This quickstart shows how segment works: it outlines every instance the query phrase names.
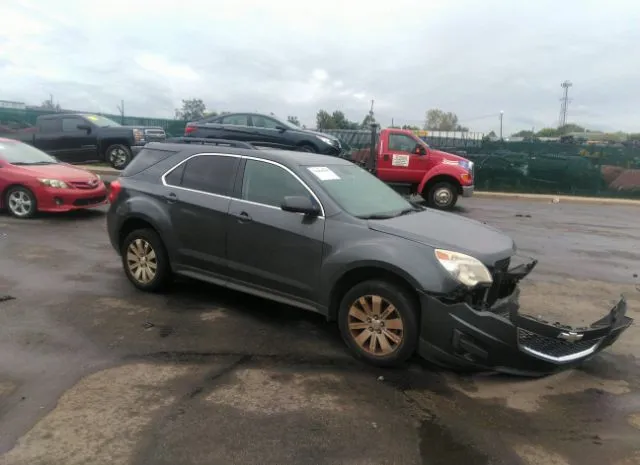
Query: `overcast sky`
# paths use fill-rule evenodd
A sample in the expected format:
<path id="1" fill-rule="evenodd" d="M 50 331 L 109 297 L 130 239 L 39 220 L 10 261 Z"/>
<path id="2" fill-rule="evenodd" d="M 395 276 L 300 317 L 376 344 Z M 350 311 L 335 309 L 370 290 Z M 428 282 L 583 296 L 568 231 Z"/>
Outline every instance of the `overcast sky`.
<path id="1" fill-rule="evenodd" d="M 0 99 L 38 104 L 52 95 L 64 108 L 115 113 L 122 98 L 128 115 L 171 117 L 183 98 L 202 98 L 210 110 L 275 112 L 279 116 L 296 115 L 308 126 L 314 126 L 317 109 L 342 110 L 352 119 L 361 121 L 374 98 L 376 115 L 380 123 L 423 124 L 425 111 L 433 107 L 455 112 L 472 131 L 499 130 L 499 112 L 503 109 L 505 134 L 524 128 L 554 126 L 558 120 L 562 80 L 571 79 L 569 120 L 594 129 L 640 131 L 640 2 L 632 0 L 591 1 L 587 0 L 405 0 L 383 1 L 189 0 L 160 2 L 121 0 L 0 0 Z"/>

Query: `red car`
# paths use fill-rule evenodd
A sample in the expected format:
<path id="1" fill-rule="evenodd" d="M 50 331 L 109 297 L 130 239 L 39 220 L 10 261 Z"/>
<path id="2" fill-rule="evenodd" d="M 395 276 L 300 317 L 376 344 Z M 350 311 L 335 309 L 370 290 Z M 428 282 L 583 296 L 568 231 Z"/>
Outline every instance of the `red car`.
<path id="1" fill-rule="evenodd" d="M 60 161 L 53 157 L 31 146 L 15 140 L 0 138 L 0 208 L 5 208 L 14 216 L 20 218 L 30 218 L 38 212 L 59 212 L 96 207 L 107 203 L 107 188 L 99 177 L 88 171 Z"/>

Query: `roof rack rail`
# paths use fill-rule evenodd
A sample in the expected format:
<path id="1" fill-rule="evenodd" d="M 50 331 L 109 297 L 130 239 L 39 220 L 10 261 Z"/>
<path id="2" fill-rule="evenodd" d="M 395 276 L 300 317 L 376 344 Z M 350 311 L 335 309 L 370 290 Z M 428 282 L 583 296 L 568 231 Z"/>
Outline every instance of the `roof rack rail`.
<path id="1" fill-rule="evenodd" d="M 246 142 L 236 141 L 224 139 L 206 138 L 182 137 L 171 137 L 173 138 L 168 138 L 163 142 L 172 143 L 197 144 L 204 145 L 209 145 L 226 146 L 238 148 L 242 148 L 255 150 L 257 148 L 252 145 Z"/>

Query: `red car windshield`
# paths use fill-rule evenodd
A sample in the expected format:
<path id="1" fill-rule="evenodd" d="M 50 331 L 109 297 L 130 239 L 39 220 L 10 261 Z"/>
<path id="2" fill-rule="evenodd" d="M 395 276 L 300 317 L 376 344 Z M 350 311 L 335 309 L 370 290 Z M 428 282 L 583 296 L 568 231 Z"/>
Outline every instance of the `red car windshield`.
<path id="1" fill-rule="evenodd" d="M 0 140 L 0 158 L 13 165 L 29 165 L 52 164 L 59 163 L 56 159 L 45 153 L 27 144 L 19 142 Z"/>

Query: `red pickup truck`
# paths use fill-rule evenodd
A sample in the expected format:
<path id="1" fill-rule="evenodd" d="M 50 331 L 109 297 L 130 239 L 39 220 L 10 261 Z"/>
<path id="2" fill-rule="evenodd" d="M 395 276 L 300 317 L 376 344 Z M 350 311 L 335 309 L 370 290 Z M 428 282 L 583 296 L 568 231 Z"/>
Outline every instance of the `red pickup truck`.
<path id="1" fill-rule="evenodd" d="M 374 149 L 368 148 L 352 152 L 350 159 L 367 167 L 379 178 L 401 193 L 410 195 L 420 194 L 431 207 L 446 210 L 453 208 L 459 196 L 468 197 L 474 193 L 474 169 L 473 162 L 459 156 L 430 148 L 425 142 L 410 131 L 390 128 L 384 129 L 375 134 Z"/>

